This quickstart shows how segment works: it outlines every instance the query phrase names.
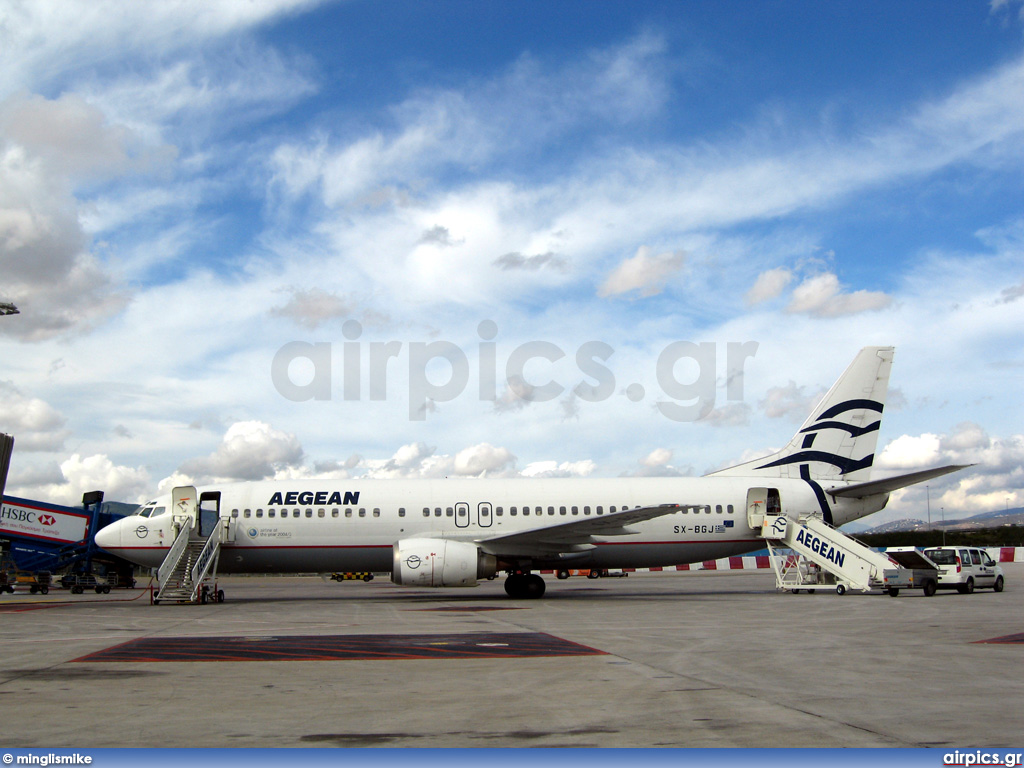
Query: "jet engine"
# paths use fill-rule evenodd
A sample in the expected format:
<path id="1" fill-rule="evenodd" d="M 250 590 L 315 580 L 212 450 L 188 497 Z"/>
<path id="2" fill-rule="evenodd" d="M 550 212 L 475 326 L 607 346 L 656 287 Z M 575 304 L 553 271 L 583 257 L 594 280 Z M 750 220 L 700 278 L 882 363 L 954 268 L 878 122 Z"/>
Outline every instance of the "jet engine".
<path id="1" fill-rule="evenodd" d="M 496 558 L 481 551 L 477 545 L 469 542 L 439 539 L 413 538 L 398 541 L 393 547 L 393 557 L 392 582 L 405 586 L 440 587 L 467 587 L 477 585 L 479 579 L 495 576 L 497 569 Z"/>

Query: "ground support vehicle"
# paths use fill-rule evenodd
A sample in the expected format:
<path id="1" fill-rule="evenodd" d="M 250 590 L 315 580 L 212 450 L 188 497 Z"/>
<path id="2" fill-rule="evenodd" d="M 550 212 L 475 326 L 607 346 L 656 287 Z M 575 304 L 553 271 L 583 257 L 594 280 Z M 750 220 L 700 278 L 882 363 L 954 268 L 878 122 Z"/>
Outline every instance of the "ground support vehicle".
<path id="1" fill-rule="evenodd" d="M 98 594 L 106 594 L 110 592 L 112 587 L 116 586 L 116 574 L 108 578 L 89 573 L 68 573 L 61 578 L 61 585 L 73 594 L 83 594 L 87 588 L 93 590 Z"/>
<path id="2" fill-rule="evenodd" d="M 991 588 L 996 592 L 1002 592 L 1005 585 L 1004 573 L 1002 569 L 984 548 L 955 546 L 928 548 L 924 553 L 938 565 L 938 588 L 943 589 L 955 589 L 962 594 L 970 594 L 977 588 Z"/>
<path id="3" fill-rule="evenodd" d="M 802 589 L 812 592 L 819 587 L 833 587 L 841 596 L 852 588 L 862 591 L 883 590 L 895 598 L 904 588 L 921 588 L 927 597 L 933 595 L 937 584 L 937 572 L 933 563 L 913 548 L 894 548 L 893 554 L 878 552 L 837 530 L 816 515 L 803 516 L 796 520 L 777 514 L 752 516 L 752 524 L 760 529 L 770 551 L 779 589 L 798 592 Z"/>
<path id="4" fill-rule="evenodd" d="M 621 569 L 583 569 L 579 570 L 573 569 L 561 569 L 556 571 L 556 577 L 561 580 L 567 579 L 571 576 L 576 575 L 585 576 L 590 579 L 594 579 L 610 577 L 628 577 L 628 572 Z"/>

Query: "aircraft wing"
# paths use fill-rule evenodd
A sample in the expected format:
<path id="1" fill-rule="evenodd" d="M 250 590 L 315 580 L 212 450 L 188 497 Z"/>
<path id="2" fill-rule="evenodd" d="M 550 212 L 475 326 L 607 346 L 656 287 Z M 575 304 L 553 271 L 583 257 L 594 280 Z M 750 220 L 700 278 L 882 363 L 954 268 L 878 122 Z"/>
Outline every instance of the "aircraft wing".
<path id="1" fill-rule="evenodd" d="M 675 512 L 682 508 L 680 504 L 664 504 L 631 509 L 532 529 L 509 534 L 477 538 L 477 542 L 485 552 L 496 555 L 517 556 L 549 556 L 563 553 L 584 552 L 594 548 L 597 536 L 619 536 L 634 535 L 640 531 L 628 527 L 638 523 Z"/>

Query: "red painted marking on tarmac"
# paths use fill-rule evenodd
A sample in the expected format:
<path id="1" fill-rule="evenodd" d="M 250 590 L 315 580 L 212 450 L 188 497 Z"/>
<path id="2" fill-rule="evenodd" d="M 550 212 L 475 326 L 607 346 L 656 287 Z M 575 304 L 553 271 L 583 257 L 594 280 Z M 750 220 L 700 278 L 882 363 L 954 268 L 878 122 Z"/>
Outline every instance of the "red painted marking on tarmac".
<path id="1" fill-rule="evenodd" d="M 397 635 L 276 636 L 140 638 L 73 660 L 77 662 L 272 661 L 397 660 L 564 657 L 606 655 L 604 651 L 585 646 L 544 633 L 464 633 L 460 634 Z"/>
<path id="2" fill-rule="evenodd" d="M 1024 633 L 1018 633 L 985 640 L 974 641 L 975 644 L 1024 644 Z"/>

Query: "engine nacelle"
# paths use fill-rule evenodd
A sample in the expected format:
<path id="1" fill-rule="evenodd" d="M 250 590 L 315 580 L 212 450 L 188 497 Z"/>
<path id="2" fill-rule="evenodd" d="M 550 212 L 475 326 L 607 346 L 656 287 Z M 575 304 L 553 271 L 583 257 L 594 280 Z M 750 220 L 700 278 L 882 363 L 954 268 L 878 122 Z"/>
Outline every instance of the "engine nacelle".
<path id="1" fill-rule="evenodd" d="M 407 586 L 438 587 L 467 587 L 477 585 L 479 579 L 488 578 L 496 574 L 497 564 L 495 556 L 484 553 L 475 543 L 441 539 L 414 538 L 398 541 L 393 547 L 393 566 L 391 580 L 396 584 Z"/>

